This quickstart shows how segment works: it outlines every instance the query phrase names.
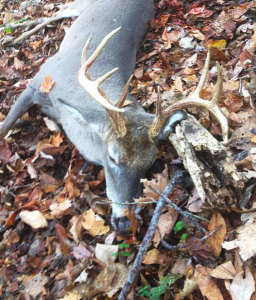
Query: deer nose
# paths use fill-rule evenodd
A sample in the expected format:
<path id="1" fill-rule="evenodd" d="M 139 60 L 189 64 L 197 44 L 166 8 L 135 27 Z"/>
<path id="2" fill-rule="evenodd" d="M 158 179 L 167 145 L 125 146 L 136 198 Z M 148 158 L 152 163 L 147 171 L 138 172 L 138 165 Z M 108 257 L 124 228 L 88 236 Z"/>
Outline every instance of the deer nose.
<path id="1" fill-rule="evenodd" d="M 130 222 L 130 220 L 126 217 L 121 217 L 113 219 L 112 223 L 113 223 L 114 228 L 116 229 L 119 234 L 123 235 L 127 235 L 129 233 L 129 229 L 131 225 Z"/>

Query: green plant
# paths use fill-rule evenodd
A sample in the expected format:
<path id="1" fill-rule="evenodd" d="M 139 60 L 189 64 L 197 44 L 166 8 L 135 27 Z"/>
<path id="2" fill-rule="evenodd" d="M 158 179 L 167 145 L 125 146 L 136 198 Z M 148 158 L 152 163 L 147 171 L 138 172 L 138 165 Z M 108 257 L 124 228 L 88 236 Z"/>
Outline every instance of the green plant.
<path id="1" fill-rule="evenodd" d="M 178 221 L 175 225 L 173 229 L 175 234 L 176 234 L 184 228 L 184 224 L 183 221 Z"/>
<path id="2" fill-rule="evenodd" d="M 143 287 L 137 292 L 139 293 L 141 297 L 145 297 L 149 298 L 151 294 L 149 290 L 149 287 L 151 286 L 147 285 Z"/>
<path id="3" fill-rule="evenodd" d="M 164 294 L 165 294 L 166 291 L 172 284 L 183 276 L 182 274 L 171 274 L 161 278 L 158 286 L 151 289 L 150 292 L 150 300 L 160 300 L 160 296 Z"/>
<path id="4" fill-rule="evenodd" d="M 119 251 L 117 252 L 112 254 L 112 256 L 122 256 L 127 257 L 131 255 L 131 254 L 132 253 L 123 251 Z M 121 243 L 119 246 L 120 249 L 127 249 L 131 246 L 130 245 L 125 243 Z"/>

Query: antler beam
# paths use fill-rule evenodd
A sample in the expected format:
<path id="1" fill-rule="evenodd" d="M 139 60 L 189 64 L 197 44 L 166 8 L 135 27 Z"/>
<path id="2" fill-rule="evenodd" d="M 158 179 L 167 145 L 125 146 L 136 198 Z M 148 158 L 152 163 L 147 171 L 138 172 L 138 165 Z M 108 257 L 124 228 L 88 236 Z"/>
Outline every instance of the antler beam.
<path id="1" fill-rule="evenodd" d="M 90 67 L 98 57 L 107 43 L 122 27 L 118 27 L 106 36 L 104 38 L 90 57 L 86 59 L 87 55 L 87 51 L 89 47 L 91 40 L 92 36 L 89 37 L 83 49 L 81 58 L 82 66 L 78 73 L 78 80 L 82 87 L 87 91 L 90 96 L 107 109 L 112 111 L 119 112 L 123 112 L 124 110 L 118 107 L 114 106 L 106 96 L 102 94 L 102 93 L 99 89 L 99 85 L 115 73 L 119 68 L 114 68 L 99 78 L 95 80 L 91 80 L 87 72 Z"/>
<path id="2" fill-rule="evenodd" d="M 204 86 L 209 68 L 210 60 L 210 52 L 208 52 L 201 78 L 197 87 L 193 94 L 185 99 L 178 102 L 170 106 L 167 110 L 163 112 L 164 117 L 160 118 L 158 115 L 159 122 L 156 122 L 152 124 L 151 132 L 157 132 L 155 129 L 163 127 L 156 123 L 162 122 L 160 124 L 164 125 L 171 113 L 176 112 L 175 111 L 187 108 L 194 107 L 200 107 L 204 108 L 208 110 L 213 114 L 220 124 L 222 129 L 223 138 L 223 142 L 227 144 L 228 138 L 228 123 L 226 118 L 220 109 L 218 104 L 222 89 L 222 70 L 220 64 L 216 61 L 217 73 L 218 77 L 217 78 L 216 88 L 213 96 L 211 101 L 206 100 L 201 98 L 200 94 Z"/>

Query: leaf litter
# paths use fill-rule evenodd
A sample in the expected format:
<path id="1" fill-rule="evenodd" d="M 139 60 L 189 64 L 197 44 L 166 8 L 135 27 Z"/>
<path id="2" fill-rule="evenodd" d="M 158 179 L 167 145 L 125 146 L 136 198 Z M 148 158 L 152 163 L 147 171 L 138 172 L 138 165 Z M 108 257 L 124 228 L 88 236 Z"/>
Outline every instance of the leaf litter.
<path id="1" fill-rule="evenodd" d="M 131 85 L 131 92 L 149 112 L 154 113 L 157 97 L 153 85 L 160 84 L 163 90 L 163 107 L 191 93 L 198 81 L 207 50 L 211 51 L 212 61 L 218 60 L 222 64 L 224 84 L 220 104 L 228 118 L 231 131 L 229 147 L 239 171 L 247 176 L 248 180 L 243 198 L 249 199 L 246 208 L 227 204 L 223 208 L 216 205 L 211 209 L 206 209 L 194 189 L 177 186 L 169 198 L 185 210 L 198 215 L 202 225 L 210 231 L 220 229 L 205 242 L 200 240 L 201 232 L 190 222 L 185 221 L 181 232 L 174 233 L 175 223 L 181 219 L 177 212 L 167 206 L 163 209 L 153 243 L 146 256 L 132 293 L 139 298 L 139 291 L 147 286 L 149 290 L 161 286 L 161 277 L 168 277 L 173 271 L 177 272 L 181 263 L 180 271 L 184 276 L 164 291 L 166 299 L 183 299 L 187 296 L 197 299 L 255 299 L 255 266 L 256 246 L 255 187 L 256 169 L 255 146 L 256 137 L 255 96 L 256 5 L 254 1 L 185 1 L 162 0 L 157 2 L 158 14 L 151 22 L 143 44 L 139 51 L 134 79 Z M 0 297 L 7 299 L 81 299 L 85 297 L 101 299 L 116 299 L 127 278 L 129 269 L 154 211 L 154 205 L 158 198 L 152 187 L 162 192 L 175 168 L 181 164 L 171 145 L 160 145 L 158 160 L 158 174 L 149 173 L 148 178 L 143 180 L 144 194 L 136 201 L 141 207 L 139 222 L 135 224 L 130 237 L 123 237 L 115 234 L 110 227 L 110 214 L 105 190 L 104 177 L 97 166 L 88 163 L 85 172 L 81 172 L 85 161 L 53 122 L 45 119 L 45 127 L 42 115 L 36 108 L 32 108 L 25 118 L 30 123 L 20 130 L 14 129 L 5 140 L 0 141 L 0 191 L 1 195 L 0 210 L 0 278 Z M 71 19 L 64 19 L 23 41 L 20 48 L 7 46 L 7 41 L 22 34 L 24 27 L 9 31 L 8 24 L 14 19 L 20 23 L 24 17 L 34 20 L 44 16 L 50 16 L 59 9 L 55 2 L 48 0 L 35 5 L 30 1 L 24 9 L 19 1 L 1 1 L 0 28 L 1 57 L 0 62 L 1 121 L 6 116 L 16 97 L 24 89 L 46 59 L 56 52 L 67 28 L 73 23 Z M 197 109 L 190 110 L 218 139 L 220 131 L 213 118 Z M 170 251 L 162 247 L 161 238 L 173 245 L 182 244 L 182 234 L 187 234 L 187 249 Z M 202 92 L 206 98 L 211 94 L 217 69 L 212 63 L 207 87 Z M 55 86 L 49 74 L 42 86 L 42 92 L 47 93 Z M 122 256 L 118 244 L 127 244 L 129 256 Z M 135 211 L 128 217 L 135 219 Z"/>

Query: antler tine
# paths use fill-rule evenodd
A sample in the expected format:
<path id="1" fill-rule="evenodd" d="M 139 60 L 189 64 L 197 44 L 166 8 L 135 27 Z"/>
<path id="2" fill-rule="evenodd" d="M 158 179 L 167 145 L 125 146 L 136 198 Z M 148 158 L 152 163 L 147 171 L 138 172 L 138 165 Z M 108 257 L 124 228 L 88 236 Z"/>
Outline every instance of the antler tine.
<path id="1" fill-rule="evenodd" d="M 197 87 L 193 94 L 185 99 L 177 102 L 167 109 L 164 113 L 167 119 L 172 112 L 186 108 L 197 106 L 198 107 L 204 108 L 210 111 L 215 117 L 221 125 L 223 138 L 223 143 L 228 143 L 228 123 L 226 118 L 220 109 L 218 104 L 222 89 L 222 70 L 218 62 L 216 62 L 217 72 L 218 77 L 217 78 L 216 89 L 212 98 L 211 101 L 206 100 L 201 98 L 200 95 L 206 80 L 207 74 L 209 68 L 210 58 L 210 53 L 208 52 L 206 60 L 201 78 Z"/>
<path id="2" fill-rule="evenodd" d="M 202 74 L 199 81 L 198 85 L 195 91 L 194 90 L 194 94 L 200 96 L 200 92 L 201 92 L 204 86 L 206 81 L 209 68 L 210 64 L 210 52 L 208 52 L 207 55 L 203 69 Z"/>
<path id="3" fill-rule="evenodd" d="M 163 126 L 166 122 L 166 120 L 163 115 L 162 110 L 161 103 L 162 105 L 162 100 L 160 86 L 157 86 L 157 100 L 156 111 L 156 115 L 154 120 L 152 124 L 149 129 L 149 136 L 153 139 L 158 136 Z"/>
<path id="4" fill-rule="evenodd" d="M 81 61 L 81 66 L 83 66 L 85 64 L 87 56 L 87 52 L 92 38 L 92 35 L 90 35 L 85 44 L 82 50 Z"/>
<path id="5" fill-rule="evenodd" d="M 103 49 L 108 42 L 121 28 L 122 27 L 119 27 L 117 28 L 105 36 L 96 49 L 93 53 L 88 59 L 84 65 L 83 67 L 85 68 L 85 71 L 86 73 L 89 68 L 98 57 L 101 53 Z"/>
<path id="6" fill-rule="evenodd" d="M 78 73 L 78 80 L 82 87 L 87 91 L 90 96 L 107 109 L 117 112 L 123 112 L 124 110 L 117 107 L 110 103 L 107 98 L 102 95 L 98 88 L 100 84 L 115 73 L 119 69 L 117 68 L 113 69 L 94 81 L 89 78 L 88 74 L 86 74 L 88 70 L 101 53 L 103 49 L 107 43 L 111 38 L 114 35 L 119 31 L 121 27 L 119 27 L 111 32 L 106 36 L 104 38 L 90 57 L 86 61 L 87 52 L 91 39 L 91 35 L 88 39 L 83 49 L 81 60 L 83 64 L 81 68 Z"/>
<path id="7" fill-rule="evenodd" d="M 156 116 L 158 119 L 162 119 L 163 115 L 162 114 L 162 105 L 161 107 L 162 100 L 160 86 L 157 86 L 157 103 L 156 112 Z"/>
<path id="8" fill-rule="evenodd" d="M 133 73 L 129 78 L 126 84 L 125 85 L 123 92 L 117 103 L 115 105 L 119 108 L 121 108 L 123 105 L 126 99 L 126 97 L 128 93 L 130 84 L 133 77 Z"/>

